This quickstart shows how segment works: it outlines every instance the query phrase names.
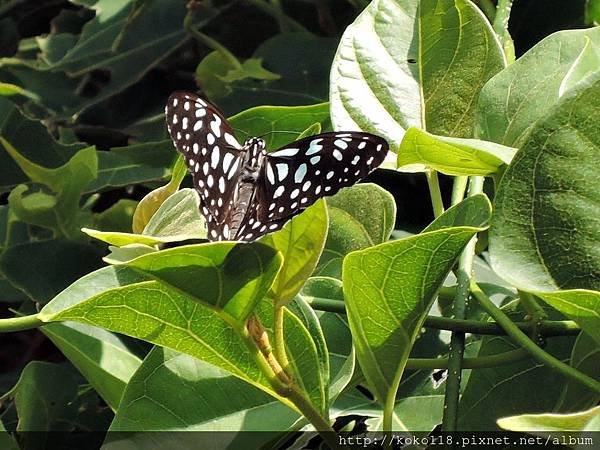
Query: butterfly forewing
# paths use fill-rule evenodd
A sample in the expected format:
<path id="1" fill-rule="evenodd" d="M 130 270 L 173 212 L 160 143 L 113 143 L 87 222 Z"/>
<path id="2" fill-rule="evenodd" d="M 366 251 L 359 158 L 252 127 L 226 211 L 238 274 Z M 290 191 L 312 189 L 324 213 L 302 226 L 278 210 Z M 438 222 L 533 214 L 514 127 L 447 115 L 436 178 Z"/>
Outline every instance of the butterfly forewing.
<path id="1" fill-rule="evenodd" d="M 224 227 L 233 207 L 236 182 L 242 169 L 243 151 L 234 136 L 233 130 L 219 111 L 203 99 L 194 94 L 186 92 L 175 92 L 169 98 L 166 109 L 167 128 L 178 151 L 183 154 L 188 168 L 192 174 L 194 186 L 200 195 L 202 203 L 202 211 L 207 221 L 209 236 L 213 239 L 221 238 Z"/>
<path id="2" fill-rule="evenodd" d="M 363 178 L 382 163 L 388 151 L 388 144 L 384 139 L 368 133 L 350 132 L 320 134 L 299 140 L 268 155 L 261 170 L 256 191 L 254 207 L 257 211 L 257 219 L 268 227 L 269 223 L 284 218 L 289 218 L 299 211 L 309 206 L 321 197 L 332 195 L 344 187 L 351 186 Z"/>

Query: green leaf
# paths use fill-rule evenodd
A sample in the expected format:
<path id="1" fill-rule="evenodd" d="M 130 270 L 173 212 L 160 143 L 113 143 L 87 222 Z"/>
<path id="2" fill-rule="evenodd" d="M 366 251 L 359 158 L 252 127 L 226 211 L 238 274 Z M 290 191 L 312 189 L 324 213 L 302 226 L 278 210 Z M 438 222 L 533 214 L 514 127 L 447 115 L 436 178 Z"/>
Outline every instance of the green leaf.
<path id="1" fill-rule="evenodd" d="M 328 98 L 328 80 L 331 63 L 338 42 L 337 38 L 317 36 L 311 33 L 301 32 L 277 34 L 263 42 L 256 50 L 251 58 L 263 60 L 263 67 L 281 77 L 276 80 L 263 80 L 245 79 L 230 84 L 231 89 L 226 92 L 227 96 L 215 99 L 221 109 L 229 114 L 258 105 L 303 105 L 326 102 Z"/>
<path id="2" fill-rule="evenodd" d="M 14 104 L 0 96 L 0 136 L 18 150 L 20 155 L 32 163 L 44 167 L 55 168 L 66 164 L 77 151 L 83 148 L 84 144 L 63 145 L 52 138 L 42 123 L 28 118 L 21 114 Z M 0 189 L 3 193 L 16 185 L 27 181 L 27 177 L 7 151 L 0 151 Z"/>
<path id="3" fill-rule="evenodd" d="M 260 431 L 265 433 L 246 433 L 242 436 L 229 435 L 219 442 L 219 448 L 232 448 L 238 444 L 258 448 L 292 427 L 299 417 L 297 413 L 272 397 L 218 368 L 190 356 L 159 347 L 154 347 L 130 381 L 124 394 L 120 407 L 110 428 L 104 449 L 121 448 L 127 441 L 145 449 L 175 448 L 192 450 L 202 444 L 202 435 L 198 433 L 178 433 L 165 435 L 166 442 L 162 442 L 160 435 L 148 431 Z M 211 441 L 205 444 L 211 448 L 215 443 L 215 435 L 211 433 L 205 437 Z"/>
<path id="4" fill-rule="evenodd" d="M 398 150 L 398 156 L 397 163 L 398 167 L 414 164 L 422 164 L 447 175 L 455 176 L 488 175 L 496 173 L 502 165 L 509 164 L 517 150 L 515 149 L 491 142 L 473 139 L 453 138 L 433 135 L 417 128 L 409 128 L 406 132 Z"/>
<path id="5" fill-rule="evenodd" d="M 75 45 L 67 50 L 63 41 L 50 34 L 48 42 L 42 42 L 43 53 L 35 54 L 32 59 L 17 60 L 0 68 L 15 79 L 17 84 L 37 94 L 45 106 L 61 118 L 72 119 L 74 115 L 113 96 L 138 81 L 150 70 L 159 64 L 186 42 L 188 36 L 181 24 L 187 12 L 184 3 L 175 5 L 169 0 L 158 0 L 147 2 L 128 0 L 116 3 L 102 0 L 88 5 L 99 13 L 85 25 Z M 91 96 L 78 86 L 85 84 L 86 79 L 99 70 L 109 74 L 108 81 L 100 85 L 96 95 Z M 201 18 L 193 25 L 197 28 L 210 22 L 218 13 L 216 9 L 206 9 Z M 59 60 L 52 54 L 61 55 Z"/>
<path id="6" fill-rule="evenodd" d="M 184 293 L 190 298 L 219 311 L 227 320 L 241 324 L 253 311 L 258 302 L 265 296 L 272 284 L 282 263 L 281 256 L 272 248 L 259 243 L 243 244 L 232 242 L 220 242 L 204 244 L 184 246 L 147 254 L 125 263 L 130 267 L 140 270 Z"/>
<path id="7" fill-rule="evenodd" d="M 132 228 L 133 232 L 138 234 L 143 232 L 143 231 L 159 208 L 167 199 L 177 191 L 187 172 L 185 163 L 183 157 L 179 156 L 175 163 L 170 181 L 165 185 L 158 188 L 152 191 L 143 198 L 139 203 L 133 216 Z"/>
<path id="8" fill-rule="evenodd" d="M 262 58 L 250 58 L 243 62 L 240 68 L 229 69 L 225 76 L 221 76 L 217 75 L 217 77 L 227 83 L 229 83 L 249 78 L 259 80 L 277 80 L 281 78 L 281 76 L 266 69 L 262 65 Z"/>
<path id="9" fill-rule="evenodd" d="M 295 381 L 317 409 L 324 417 L 328 417 L 328 402 L 329 364 L 326 346 L 324 342 L 323 334 L 314 312 L 305 310 L 304 312 L 313 316 L 308 324 L 304 323 L 298 316 L 286 308 L 284 312 L 284 325 L 286 353 Z"/>
<path id="10" fill-rule="evenodd" d="M 321 133 L 322 129 L 322 127 L 321 123 L 316 122 L 318 123 L 314 123 L 305 129 L 297 138 L 297 140 L 304 139 L 302 138 L 308 137 Z"/>
<path id="11" fill-rule="evenodd" d="M 117 336 L 105 330 L 81 324 L 65 322 L 46 325 L 40 329 L 62 352 L 84 376 L 113 410 L 117 410 L 123 392 L 131 377 L 141 364 L 141 360 L 130 352 Z"/>
<path id="12" fill-rule="evenodd" d="M 550 413 L 542 414 L 527 414 L 502 418 L 498 420 L 498 425 L 502 428 L 508 430 L 525 432 L 546 437 L 548 434 L 544 432 L 581 431 L 596 431 L 600 430 L 600 405 L 588 410 L 580 412 L 568 414 L 554 414 Z"/>
<path id="13" fill-rule="evenodd" d="M 385 403 L 388 396 L 395 396 L 410 351 L 440 287 L 466 244 L 481 228 L 464 226 L 429 232 L 350 253 L 344 260 L 343 269 L 344 292 L 348 318 L 359 363 L 372 392 L 380 403 Z"/>
<path id="14" fill-rule="evenodd" d="M 405 131 L 410 127 L 417 127 L 439 135 L 471 138 L 473 130 L 473 115 L 479 92 L 484 83 L 505 66 L 502 50 L 488 22 L 474 4 L 464 0 L 424 0 L 417 2 L 410 0 L 374 0 L 344 32 L 334 61 L 330 77 L 332 118 L 335 129 L 362 130 L 379 134 L 387 139 L 393 152 L 397 151 Z"/>
<path id="15" fill-rule="evenodd" d="M 122 246 L 134 244 L 141 244 L 150 246 L 162 243 L 175 242 L 193 239 L 206 239 L 206 233 L 204 221 L 199 210 L 199 197 L 194 189 L 187 188 L 177 191 L 163 202 L 147 224 L 142 234 L 92 230 L 84 227 L 83 232 L 95 238 L 116 246 Z"/>
<path id="16" fill-rule="evenodd" d="M 19 420 L 17 426 L 17 431 L 37 432 L 67 430 L 77 413 L 74 401 L 77 395 L 77 381 L 73 372 L 67 366 L 36 361 L 32 361 L 24 368 L 17 383 L 7 395 L 14 397 Z M 40 433 L 30 433 L 26 448 L 37 448 L 30 445 L 36 440 L 40 445 L 44 440 L 44 435 Z"/>
<path id="17" fill-rule="evenodd" d="M 591 337 L 600 345 L 600 292 L 596 291 L 582 290 L 572 290 L 568 291 L 540 292 L 535 294 L 551 306 L 573 320 Z"/>
<path id="18" fill-rule="evenodd" d="M 259 388 L 289 405 L 289 401 L 277 395 L 272 389 L 268 381 L 252 360 L 250 349 L 230 323 L 223 320 L 224 315 L 219 309 L 207 307 L 193 298 L 159 281 L 151 280 L 140 272 L 125 266 L 112 266 L 97 271 L 82 278 L 59 294 L 38 313 L 38 317 L 45 322 L 71 320 L 131 336 L 187 354 L 216 366 Z M 205 280 L 207 285 L 214 289 L 211 280 Z"/>
<path id="19" fill-rule="evenodd" d="M 212 51 L 202 59 L 196 68 L 195 75 L 198 85 L 201 86 L 203 93 L 209 98 L 213 100 L 217 100 L 231 92 L 232 88 L 228 84 L 223 78 L 230 70 L 235 70 L 236 68 L 232 61 L 227 58 L 220 52 L 216 51 Z"/>
<path id="20" fill-rule="evenodd" d="M 598 70 L 600 59 L 600 28 L 592 28 L 584 30 L 571 30 L 557 32 L 545 38 L 516 61 L 494 77 L 482 89 L 476 112 L 476 137 L 514 147 L 520 147 L 530 129 L 538 119 L 543 117 L 582 80 Z"/>
<path id="21" fill-rule="evenodd" d="M 572 349 L 570 365 L 574 368 L 594 379 L 600 378 L 600 348 L 594 340 L 585 333 L 580 333 L 576 339 Z M 597 405 L 600 400 L 600 394 L 592 391 L 589 388 L 574 380 L 567 380 L 560 399 L 556 406 L 555 411 L 564 412 L 574 412 L 589 408 Z"/>
<path id="22" fill-rule="evenodd" d="M 427 232 L 439 230 L 447 228 L 462 226 L 474 226 L 483 228 L 488 226 L 492 211 L 492 206 L 489 200 L 485 194 L 478 194 L 469 197 L 448 209 L 422 231 Z"/>
<path id="23" fill-rule="evenodd" d="M 241 143 L 249 136 L 263 136 L 269 149 L 275 150 L 297 139 L 301 133 L 317 122 L 324 128 L 329 128 L 329 103 L 324 103 L 305 106 L 259 106 L 244 111 L 230 118 L 229 122 L 234 129 L 243 131 L 244 135 L 237 134 Z"/>
<path id="24" fill-rule="evenodd" d="M 39 96 L 16 85 L 9 83 L 0 82 L 0 96 L 6 96 L 21 95 L 29 98 L 35 101 L 39 100 Z"/>
<path id="25" fill-rule="evenodd" d="M 52 197 L 42 193 L 34 193 L 32 198 L 23 197 L 26 189 L 20 184 L 10 195 L 9 202 L 19 218 L 24 221 L 31 220 L 33 224 L 53 229 L 59 235 L 67 237 L 74 237 L 78 235 L 81 224 L 86 221 L 86 215 L 80 211 L 79 204 L 83 190 L 97 175 L 97 161 L 96 150 L 92 147 L 80 150 L 63 166 L 53 169 L 45 168 L 34 163 L 26 158 L 6 140 L 0 136 L 0 142 L 23 171 L 32 181 L 48 186 L 57 196 Z"/>
<path id="26" fill-rule="evenodd" d="M 329 218 L 329 228 L 327 240 L 317 271 L 317 275 L 341 277 L 341 264 L 345 255 L 352 251 L 375 245 L 387 241 L 395 225 L 396 205 L 392 195 L 377 185 L 369 183 L 363 183 L 342 190 L 335 195 L 327 199 Z"/>
<path id="27" fill-rule="evenodd" d="M 326 240 L 328 223 L 327 210 L 324 201 L 319 201 L 284 225 L 282 229 L 263 238 L 261 242 L 273 248 L 283 255 L 283 264 L 272 286 L 269 294 L 275 302 L 277 308 L 290 302 L 300 290 L 308 278 L 313 272 L 320 258 Z"/>
<path id="28" fill-rule="evenodd" d="M 6 249 L 0 256 L 0 272 L 16 287 L 25 293 L 36 302 L 45 303 L 77 279 L 97 268 L 101 265 L 101 256 L 97 249 L 89 244 L 80 242 L 63 240 L 48 240 L 22 243 Z M 26 263 L 26 270 L 23 269 Z"/>
<path id="29" fill-rule="evenodd" d="M 503 177 L 497 190 L 489 237 L 492 266 L 501 277 L 522 290 L 536 292 L 578 288 L 600 290 L 600 229 L 598 225 L 598 208 L 594 199 L 600 198 L 600 186 L 595 168 L 600 147 L 600 133 L 592 118 L 600 114 L 600 73 L 581 83 L 578 89 L 563 97 L 531 130 Z"/>

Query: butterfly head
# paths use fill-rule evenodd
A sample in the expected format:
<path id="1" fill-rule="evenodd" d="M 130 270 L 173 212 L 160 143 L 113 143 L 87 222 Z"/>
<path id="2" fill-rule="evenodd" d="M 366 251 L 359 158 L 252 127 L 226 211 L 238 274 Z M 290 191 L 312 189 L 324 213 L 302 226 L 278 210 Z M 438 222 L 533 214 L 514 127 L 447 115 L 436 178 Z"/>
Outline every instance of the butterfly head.
<path id="1" fill-rule="evenodd" d="M 244 144 L 245 149 L 246 148 L 257 148 L 260 150 L 264 150 L 266 149 L 266 145 L 265 141 L 261 138 L 257 137 L 251 137 L 246 140 Z"/>

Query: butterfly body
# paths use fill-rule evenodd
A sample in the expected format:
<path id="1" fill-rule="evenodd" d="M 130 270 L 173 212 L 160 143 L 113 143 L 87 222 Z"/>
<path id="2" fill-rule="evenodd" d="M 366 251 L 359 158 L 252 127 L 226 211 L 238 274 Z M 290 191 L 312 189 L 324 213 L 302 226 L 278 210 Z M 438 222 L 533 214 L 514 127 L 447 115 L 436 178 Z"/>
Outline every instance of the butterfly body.
<path id="1" fill-rule="evenodd" d="M 206 101 L 194 94 L 186 92 L 174 92 L 169 99 L 166 108 L 167 126 L 176 148 L 184 157 L 201 200 L 201 210 L 206 220 L 209 240 L 238 240 L 251 241 L 280 228 L 294 216 L 322 197 L 333 195 L 342 188 L 356 183 L 382 163 L 388 151 L 387 141 L 378 136 L 360 132 L 325 133 L 301 139 L 273 152 L 267 152 L 265 141 L 259 138 L 249 138 L 242 146 L 237 142 L 232 129 L 220 112 Z"/>

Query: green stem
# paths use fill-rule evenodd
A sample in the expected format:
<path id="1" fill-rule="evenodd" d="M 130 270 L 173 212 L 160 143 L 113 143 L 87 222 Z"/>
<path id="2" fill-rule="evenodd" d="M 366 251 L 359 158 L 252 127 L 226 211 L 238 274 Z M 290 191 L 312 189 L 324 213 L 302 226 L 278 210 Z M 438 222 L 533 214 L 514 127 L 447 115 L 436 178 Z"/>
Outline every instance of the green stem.
<path id="1" fill-rule="evenodd" d="M 449 350 L 448 373 L 445 389 L 444 411 L 441 430 L 450 432 L 457 431 L 459 399 L 460 395 L 460 385 L 462 376 L 463 360 L 465 345 L 465 333 L 461 331 L 452 331 Z M 469 287 L 472 276 L 477 236 L 474 236 L 466 246 L 461 254 L 458 265 L 456 296 L 453 303 L 453 315 L 455 319 L 465 320 L 468 300 L 470 293 Z M 470 182 L 469 197 L 483 192 L 483 177 L 471 177 Z M 457 196 L 455 200 L 460 201 Z"/>
<path id="2" fill-rule="evenodd" d="M 345 447 L 338 442 L 337 434 L 327 419 L 326 419 L 320 414 L 306 397 L 296 389 L 292 389 L 289 398 L 301 412 L 310 422 L 320 434 L 324 441 L 328 444 L 331 449 L 338 449 Z"/>
<path id="3" fill-rule="evenodd" d="M 281 365 L 285 371 L 289 366 L 289 360 L 288 360 L 285 346 L 284 323 L 285 312 L 284 308 L 280 306 L 281 307 L 275 307 L 274 314 L 274 353 L 276 358 Z"/>
<path id="4" fill-rule="evenodd" d="M 600 394 L 600 382 L 599 382 L 564 363 L 546 352 L 542 349 L 517 327 L 508 316 L 491 301 L 474 280 L 471 280 L 471 291 L 485 311 L 506 331 L 507 335 L 513 339 L 513 341 L 529 352 L 533 359 L 540 363 L 545 365 L 566 377 L 576 381 L 586 386 L 596 392 Z"/>
<path id="5" fill-rule="evenodd" d="M 498 324 L 491 322 L 483 322 L 475 320 L 461 320 L 444 317 L 434 316 L 428 316 L 425 321 L 424 327 L 433 329 L 455 331 L 480 335 L 506 335 L 506 333 Z M 565 320 L 563 321 L 542 321 L 539 327 L 540 332 L 544 337 L 575 335 L 579 334 L 582 329 L 573 321 Z M 326 311 L 341 314 L 346 314 L 344 301 L 319 298 L 306 299 L 312 307 L 317 310 Z M 533 328 L 534 324 L 529 321 L 525 322 L 515 322 L 515 325 L 521 330 L 525 332 L 530 332 Z"/>
<path id="6" fill-rule="evenodd" d="M 434 215 L 435 218 L 439 217 L 444 212 L 444 208 L 439 182 L 437 171 L 429 169 L 425 173 L 427 178 Z"/>
<path id="7" fill-rule="evenodd" d="M 462 361 L 462 369 L 468 369 L 488 368 L 500 366 L 525 359 L 529 357 L 529 353 L 525 350 L 521 348 L 493 355 L 489 355 L 473 358 L 464 358 Z M 439 369 L 445 369 L 449 367 L 449 358 L 409 358 L 406 365 L 406 369 L 424 369 L 428 370 Z"/>
<path id="8" fill-rule="evenodd" d="M 216 40 L 205 34 L 195 29 L 193 26 L 194 11 L 189 11 L 185 17 L 183 22 L 184 30 L 201 43 L 213 50 L 218 52 L 227 61 L 234 67 L 239 69 L 243 66 L 236 57 L 224 46 Z"/>
<path id="9" fill-rule="evenodd" d="M 14 332 L 38 328 L 39 327 L 46 324 L 38 318 L 37 314 L 32 314 L 34 315 L 30 315 L 19 317 L 0 319 L 0 333 Z"/>
<path id="10" fill-rule="evenodd" d="M 453 206 L 459 203 L 463 200 L 466 188 L 468 183 L 469 177 L 465 176 L 458 176 L 454 178 L 452 193 L 451 198 L 451 205 Z"/>
<path id="11" fill-rule="evenodd" d="M 498 4 L 496 10 L 493 23 L 493 28 L 499 38 L 509 65 L 510 64 L 515 61 L 514 44 L 508 30 L 508 25 L 510 17 L 513 0 L 498 0 Z"/>
<path id="12" fill-rule="evenodd" d="M 279 22 L 283 20 L 286 24 L 286 28 L 290 31 L 303 32 L 309 32 L 301 24 L 285 14 L 284 14 L 282 10 L 275 7 L 274 5 L 263 0 L 246 0 L 246 2 L 254 6 L 275 19 Z"/>

